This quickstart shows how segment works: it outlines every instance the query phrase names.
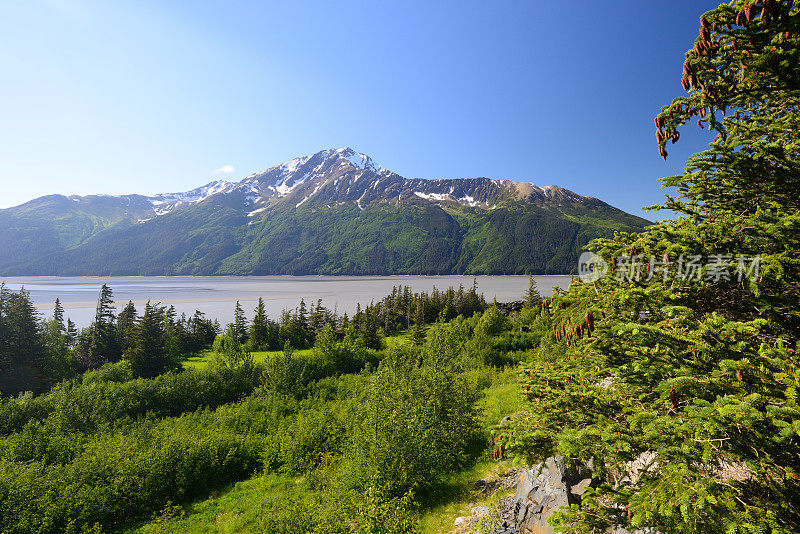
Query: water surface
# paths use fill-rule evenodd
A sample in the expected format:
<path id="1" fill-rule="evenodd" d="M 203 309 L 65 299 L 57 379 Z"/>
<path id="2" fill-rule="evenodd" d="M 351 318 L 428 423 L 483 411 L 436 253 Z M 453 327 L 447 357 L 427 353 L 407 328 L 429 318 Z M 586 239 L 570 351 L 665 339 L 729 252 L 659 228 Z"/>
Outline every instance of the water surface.
<path id="1" fill-rule="evenodd" d="M 22 287 L 29 291 L 34 303 L 43 315 L 51 315 L 55 299 L 60 298 L 67 316 L 79 326 L 87 326 L 93 319 L 100 287 L 105 282 L 111 287 L 118 311 L 131 299 L 141 313 L 147 300 L 168 306 L 173 305 L 179 313 L 191 314 L 198 310 L 224 324 L 232 321 L 235 302 L 239 301 L 250 319 L 260 296 L 264 299 L 267 312 L 271 318 L 278 318 L 284 309 L 293 310 L 303 297 L 307 305 L 320 299 L 326 307 L 351 314 L 359 302 L 363 306 L 390 293 L 393 286 L 407 285 L 414 291 L 430 291 L 435 287 L 441 290 L 462 285 L 468 289 L 476 279 L 479 291 L 490 301 L 495 298 L 500 302 L 522 299 L 528 287 L 528 276 L 274 276 L 218 277 L 167 276 L 161 277 L 9 277 L 2 279 L 11 290 L 18 290 Z M 534 276 L 542 296 L 549 296 L 554 286 L 567 287 L 572 276 L 549 276 Z"/>

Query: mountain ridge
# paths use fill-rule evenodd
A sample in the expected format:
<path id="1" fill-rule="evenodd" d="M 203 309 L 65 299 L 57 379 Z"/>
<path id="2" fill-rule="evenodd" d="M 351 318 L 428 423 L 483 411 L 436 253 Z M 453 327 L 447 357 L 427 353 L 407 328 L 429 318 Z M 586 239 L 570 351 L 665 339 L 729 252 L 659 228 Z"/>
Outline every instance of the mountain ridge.
<path id="1" fill-rule="evenodd" d="M 323 150 L 309 156 L 301 156 L 250 175 L 237 182 L 217 180 L 183 193 L 69 196 L 49 195 L 0 211 L 0 265 L 0 274 L 330 274 L 528 272 L 566 270 L 570 259 L 589 239 L 617 231 L 638 231 L 650 222 L 626 213 L 601 201 L 554 185 L 541 187 L 530 183 L 480 177 L 440 179 L 405 178 L 377 164 L 373 159 L 350 148 Z M 507 253 L 495 245 L 501 242 L 516 251 L 516 261 L 496 261 Z M 535 250 L 518 241 L 527 235 L 538 240 Z M 545 250 L 560 259 L 554 263 L 536 253 Z M 342 235 L 351 237 L 358 246 L 340 240 Z M 275 264 L 265 251 L 284 260 Z M 382 227 L 395 227 L 395 234 L 387 234 Z M 282 228 L 283 236 L 273 234 L 276 228 Z"/>

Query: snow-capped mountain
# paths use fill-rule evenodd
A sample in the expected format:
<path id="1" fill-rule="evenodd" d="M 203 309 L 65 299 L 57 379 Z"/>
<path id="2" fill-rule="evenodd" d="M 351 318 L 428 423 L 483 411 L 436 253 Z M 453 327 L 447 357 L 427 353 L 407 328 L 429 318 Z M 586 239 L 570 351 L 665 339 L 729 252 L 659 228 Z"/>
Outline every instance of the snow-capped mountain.
<path id="1" fill-rule="evenodd" d="M 293 159 L 233 182 L 217 180 L 187 192 L 146 195 L 46 196 L 0 212 L 0 274 L 329 274 L 497 272 L 566 272 L 587 240 L 616 230 L 635 231 L 649 223 L 590 197 L 582 196 L 560 187 L 485 178 L 419 179 L 400 176 L 350 148 L 326 150 Z"/>
<path id="2" fill-rule="evenodd" d="M 235 196 L 241 199 L 242 208 L 254 213 L 279 202 L 293 200 L 296 209 L 308 202 L 351 203 L 361 207 L 372 202 L 400 202 L 419 199 L 438 204 L 451 203 L 471 207 L 488 209 L 505 199 L 557 202 L 579 202 L 589 199 L 554 185 L 541 187 L 530 183 L 482 178 L 427 179 L 405 178 L 379 165 L 368 156 L 349 148 L 323 150 L 311 156 L 299 157 L 250 175 L 238 182 L 216 180 L 190 191 L 175 193 L 163 193 L 150 196 L 136 195 L 107 195 L 69 196 L 76 204 L 90 204 L 102 198 L 106 204 L 116 200 L 119 208 L 128 207 L 140 213 L 136 221 L 143 223 L 219 195 Z"/>
<path id="3" fill-rule="evenodd" d="M 215 194 L 222 193 L 236 185 L 234 182 L 217 180 L 187 192 L 158 194 L 147 198 L 152 204 L 153 208 L 157 215 L 162 215 L 173 211 L 182 207 L 200 202 Z"/>
<path id="4" fill-rule="evenodd" d="M 479 208 L 490 208 L 503 199 L 560 202 L 575 202 L 589 199 L 557 186 L 537 186 L 530 183 L 482 178 L 463 178 L 430 180 L 405 178 L 379 165 L 368 156 L 349 148 L 323 150 L 313 155 L 299 157 L 250 175 L 239 182 L 215 181 L 188 192 L 163 194 L 146 197 L 152 204 L 155 215 L 164 215 L 191 204 L 199 203 L 215 195 L 230 195 L 243 192 L 243 205 L 250 208 L 249 213 L 254 213 L 285 199 L 293 199 L 296 209 L 310 201 L 330 203 L 354 203 L 360 207 L 372 202 L 402 202 L 411 199 L 420 199 L 439 204 L 450 203 Z"/>

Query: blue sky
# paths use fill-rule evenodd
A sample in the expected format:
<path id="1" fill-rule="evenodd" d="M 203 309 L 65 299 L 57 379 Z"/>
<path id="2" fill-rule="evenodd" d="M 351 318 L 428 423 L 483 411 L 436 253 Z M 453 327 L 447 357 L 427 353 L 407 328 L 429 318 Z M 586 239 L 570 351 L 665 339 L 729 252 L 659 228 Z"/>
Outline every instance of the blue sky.
<path id="1" fill-rule="evenodd" d="M 698 0 L 589 2 L 497 1 L 314 2 L 181 1 L 7 0 L 0 3 L 0 206 L 11 206 L 44 194 L 151 193 L 188 190 L 216 178 L 236 180 L 277 163 L 326 148 L 351 146 L 403 176 L 429 178 L 485 176 L 560 185 L 641 215 L 640 207 L 662 201 L 657 178 L 680 172 L 686 157 L 708 141 L 696 127 L 688 128 L 665 164 L 657 154 L 652 119 L 661 106 L 682 93 L 680 80 L 683 55 L 696 36 L 700 15 L 718 3 Z"/>

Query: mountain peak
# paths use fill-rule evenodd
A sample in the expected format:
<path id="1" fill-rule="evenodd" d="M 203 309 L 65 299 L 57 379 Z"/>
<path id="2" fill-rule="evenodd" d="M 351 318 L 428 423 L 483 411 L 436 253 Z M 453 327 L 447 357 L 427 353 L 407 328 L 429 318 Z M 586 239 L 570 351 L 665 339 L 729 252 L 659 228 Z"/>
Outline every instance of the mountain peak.
<path id="1" fill-rule="evenodd" d="M 380 174 L 389 173 L 389 171 L 372 160 L 372 158 L 349 147 L 343 147 L 345 148 L 332 149 L 333 153 L 337 157 L 346 159 L 350 164 L 359 169 L 364 170 L 369 170 Z"/>

